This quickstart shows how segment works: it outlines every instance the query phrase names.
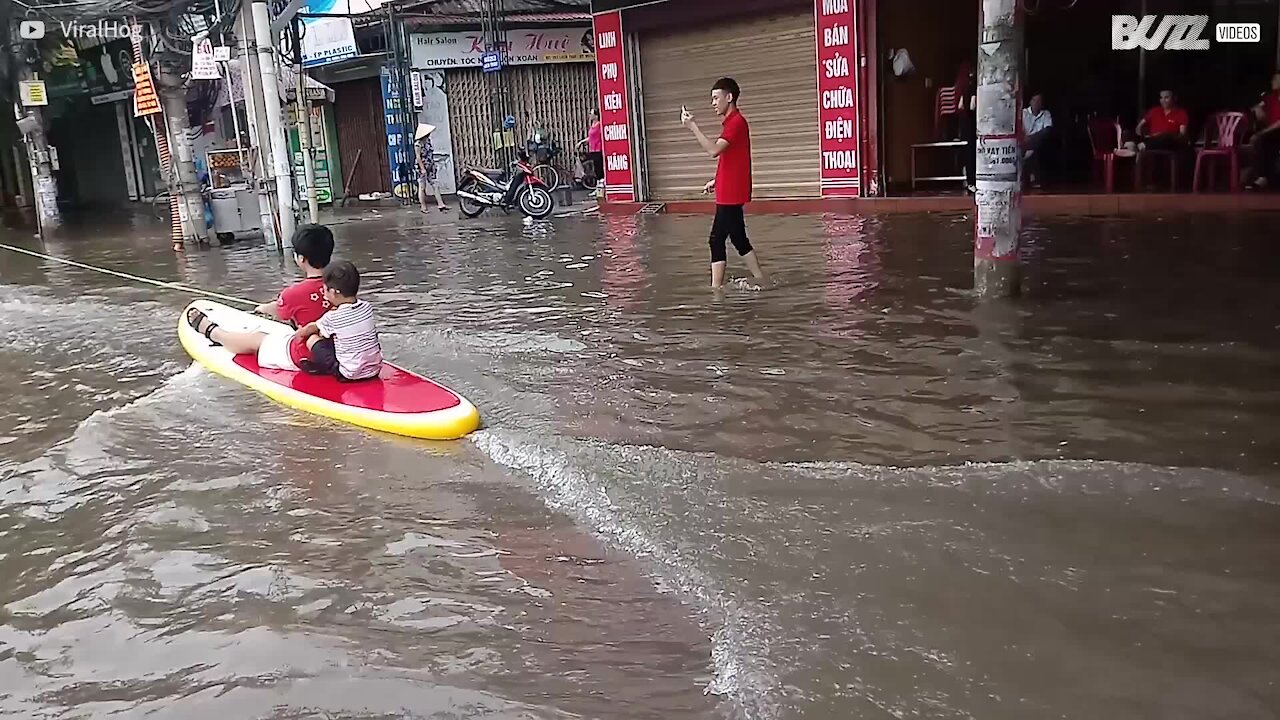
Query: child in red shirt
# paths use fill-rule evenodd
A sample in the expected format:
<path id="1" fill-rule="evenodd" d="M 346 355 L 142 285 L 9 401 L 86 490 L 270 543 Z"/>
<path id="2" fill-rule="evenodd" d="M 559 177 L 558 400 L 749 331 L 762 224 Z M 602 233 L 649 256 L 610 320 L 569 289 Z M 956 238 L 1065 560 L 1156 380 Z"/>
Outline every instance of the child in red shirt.
<path id="1" fill-rule="evenodd" d="M 711 92 L 712 106 L 716 113 L 724 118 L 721 134 L 715 142 L 710 141 L 698 127 L 692 114 L 682 108 L 681 123 L 691 130 L 702 147 L 710 156 L 717 159 L 716 178 L 704 185 L 704 192 L 715 192 L 716 210 L 710 237 L 712 288 L 720 288 L 723 284 L 727 261 L 726 240 L 730 240 L 756 279 L 763 284 L 767 279 L 747 235 L 745 226 L 744 205 L 750 201 L 752 192 L 752 175 L 749 125 L 737 106 L 741 88 L 732 78 L 722 78 L 714 84 Z"/>
<path id="2" fill-rule="evenodd" d="M 323 273 L 332 256 L 334 241 L 331 231 L 323 225 L 310 224 L 298 227 L 291 242 L 295 262 L 305 275 L 303 280 L 284 289 L 276 300 L 258 306 L 254 312 L 272 316 L 298 329 L 316 321 L 331 308 L 325 297 Z M 221 329 L 197 309 L 191 308 L 186 319 L 196 331 L 236 354 L 255 354 L 260 368 L 299 371 L 303 362 L 310 359 L 310 352 L 305 342 L 295 340 L 292 333 L 237 332 Z"/>

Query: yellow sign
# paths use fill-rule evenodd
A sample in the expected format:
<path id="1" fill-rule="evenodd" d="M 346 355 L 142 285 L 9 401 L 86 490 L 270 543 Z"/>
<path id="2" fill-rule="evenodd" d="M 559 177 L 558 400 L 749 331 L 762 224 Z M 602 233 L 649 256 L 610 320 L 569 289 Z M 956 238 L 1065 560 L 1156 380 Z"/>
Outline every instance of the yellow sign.
<path id="1" fill-rule="evenodd" d="M 141 117 L 157 113 L 161 110 L 158 98 L 149 68 L 146 63 L 134 63 L 133 68 L 133 74 L 135 87 L 134 96 L 134 111 L 135 117 Z"/>
<path id="2" fill-rule="evenodd" d="M 48 106 L 48 100 L 45 83 L 41 80 L 30 80 L 26 81 L 20 81 L 20 90 L 21 104 L 28 107 L 33 106 Z"/>

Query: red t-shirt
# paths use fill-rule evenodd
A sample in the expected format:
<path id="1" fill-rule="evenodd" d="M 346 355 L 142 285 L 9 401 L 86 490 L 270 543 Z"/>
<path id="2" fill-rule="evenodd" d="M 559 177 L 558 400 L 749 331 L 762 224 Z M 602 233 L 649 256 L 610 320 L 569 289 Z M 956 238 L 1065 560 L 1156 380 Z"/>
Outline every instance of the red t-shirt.
<path id="1" fill-rule="evenodd" d="M 1181 108 L 1175 107 L 1166 113 L 1162 107 L 1158 106 L 1151 109 L 1145 116 L 1147 136 L 1155 136 L 1167 134 L 1177 134 L 1182 126 L 1189 126 L 1189 119 L 1187 113 Z"/>
<path id="2" fill-rule="evenodd" d="M 323 279 L 318 277 L 308 277 L 282 291 L 277 302 L 277 315 L 280 320 L 291 323 L 299 328 L 318 320 L 330 307 L 324 296 L 324 288 Z M 310 357 L 309 350 L 304 342 L 294 339 L 290 341 L 289 350 L 291 358 L 296 366 Z"/>
<path id="3" fill-rule="evenodd" d="M 1267 127 L 1280 121 L 1280 91 L 1271 91 L 1266 96 L 1264 100 L 1264 105 Z"/>
<path id="4" fill-rule="evenodd" d="M 715 200 L 717 205 L 743 205 L 751 200 L 752 180 L 750 139 L 748 123 L 740 112 L 735 107 L 725 117 L 720 138 L 728 142 L 728 147 L 719 155 L 715 183 Z"/>

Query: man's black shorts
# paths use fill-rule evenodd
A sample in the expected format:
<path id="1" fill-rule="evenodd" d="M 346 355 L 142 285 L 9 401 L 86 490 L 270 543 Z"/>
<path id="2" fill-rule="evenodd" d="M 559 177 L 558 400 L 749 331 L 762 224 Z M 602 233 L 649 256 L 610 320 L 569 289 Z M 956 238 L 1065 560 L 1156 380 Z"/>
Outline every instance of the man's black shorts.
<path id="1" fill-rule="evenodd" d="M 744 256 L 752 252 L 752 247 L 747 236 L 745 225 L 744 209 L 742 205 L 717 205 L 710 238 L 711 262 L 727 262 L 726 240 L 731 240 L 739 255 Z"/>

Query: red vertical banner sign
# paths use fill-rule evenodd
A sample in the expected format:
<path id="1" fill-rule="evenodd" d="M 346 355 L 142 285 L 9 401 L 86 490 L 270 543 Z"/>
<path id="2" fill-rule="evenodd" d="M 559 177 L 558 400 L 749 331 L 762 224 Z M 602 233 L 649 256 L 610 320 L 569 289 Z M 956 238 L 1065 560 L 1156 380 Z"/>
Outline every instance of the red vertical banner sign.
<path id="1" fill-rule="evenodd" d="M 621 16 L 620 12 L 608 12 L 595 15 L 593 19 L 595 40 L 598 89 L 601 115 L 604 163 L 605 199 L 609 202 L 633 202 L 635 198 L 632 167 L 633 159 L 629 118 Z"/>
<path id="2" fill-rule="evenodd" d="M 857 19 L 854 10 L 856 0 L 815 0 L 820 147 L 821 193 L 822 197 L 857 197 L 860 193 L 861 138 L 862 132 L 858 104 L 858 88 L 859 58 L 857 52 Z"/>

